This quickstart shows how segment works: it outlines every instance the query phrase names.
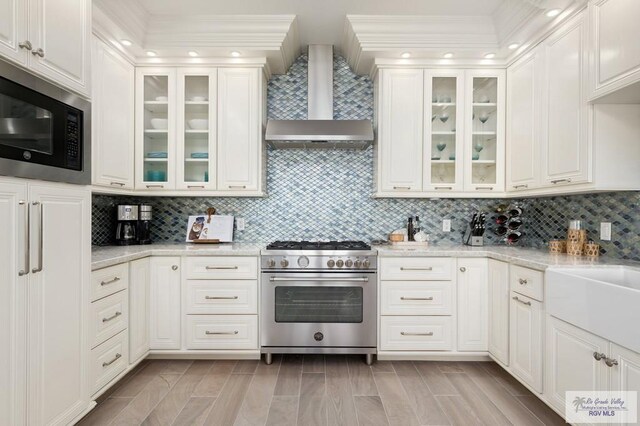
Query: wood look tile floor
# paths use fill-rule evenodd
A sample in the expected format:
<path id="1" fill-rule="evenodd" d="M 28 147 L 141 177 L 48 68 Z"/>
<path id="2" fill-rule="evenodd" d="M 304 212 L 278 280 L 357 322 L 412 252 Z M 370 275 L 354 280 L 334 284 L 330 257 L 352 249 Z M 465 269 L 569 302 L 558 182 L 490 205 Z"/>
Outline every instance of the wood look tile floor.
<path id="1" fill-rule="evenodd" d="M 275 357 L 272 366 L 256 360 L 224 361 L 149 360 L 142 363 L 99 399 L 98 406 L 81 421 L 80 425 L 279 425 L 402 425 L 565 425 L 562 419 L 494 362 L 391 362 L 379 361 L 369 368 L 361 356 L 286 355 Z"/>

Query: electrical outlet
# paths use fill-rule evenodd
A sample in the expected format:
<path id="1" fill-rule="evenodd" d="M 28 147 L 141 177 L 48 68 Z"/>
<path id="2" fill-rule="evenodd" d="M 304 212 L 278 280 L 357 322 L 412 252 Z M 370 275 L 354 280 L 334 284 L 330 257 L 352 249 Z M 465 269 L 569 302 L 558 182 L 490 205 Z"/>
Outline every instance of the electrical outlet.
<path id="1" fill-rule="evenodd" d="M 611 241 L 612 227 L 610 222 L 601 222 L 600 225 L 600 239 L 604 241 Z"/>
<path id="2" fill-rule="evenodd" d="M 443 232 L 451 232 L 451 220 L 449 219 L 444 219 L 442 225 Z"/>
<path id="3" fill-rule="evenodd" d="M 239 231 L 244 231 L 245 229 L 245 219 L 243 218 L 237 218 L 235 219 L 236 223 L 236 229 Z"/>

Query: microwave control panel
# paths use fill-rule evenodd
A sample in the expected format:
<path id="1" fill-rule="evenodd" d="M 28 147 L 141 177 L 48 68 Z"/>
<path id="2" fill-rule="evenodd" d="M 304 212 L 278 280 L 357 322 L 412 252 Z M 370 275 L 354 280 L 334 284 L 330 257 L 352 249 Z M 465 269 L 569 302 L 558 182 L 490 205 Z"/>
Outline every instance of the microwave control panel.
<path id="1" fill-rule="evenodd" d="M 65 134 L 66 144 L 66 167 L 77 170 L 81 170 L 82 167 L 80 141 L 80 114 L 76 112 L 68 112 L 67 116 Z"/>

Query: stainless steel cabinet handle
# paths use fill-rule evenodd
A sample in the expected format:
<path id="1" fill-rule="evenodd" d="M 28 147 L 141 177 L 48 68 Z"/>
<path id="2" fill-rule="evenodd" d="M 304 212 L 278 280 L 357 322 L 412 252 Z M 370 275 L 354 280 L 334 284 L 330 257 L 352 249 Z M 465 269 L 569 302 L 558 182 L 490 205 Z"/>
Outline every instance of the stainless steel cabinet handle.
<path id="1" fill-rule="evenodd" d="M 454 188 L 450 186 L 437 186 L 439 187 L 435 187 L 434 189 L 439 190 L 451 190 Z"/>
<path id="2" fill-rule="evenodd" d="M 403 296 L 399 299 L 404 300 L 423 300 L 428 301 L 433 300 L 433 297 L 405 297 Z"/>
<path id="3" fill-rule="evenodd" d="M 228 188 L 231 189 L 246 189 L 246 185 L 228 185 Z"/>
<path id="4" fill-rule="evenodd" d="M 34 56 L 38 56 L 42 58 L 46 55 L 45 54 L 42 48 L 37 48 L 39 49 L 33 50 L 31 52 Z"/>
<path id="5" fill-rule="evenodd" d="M 171 267 L 173 271 L 179 270 L 178 269 L 178 265 L 172 265 L 172 267 Z"/>
<path id="6" fill-rule="evenodd" d="M 433 269 L 433 267 L 400 267 L 400 270 L 403 271 L 432 271 Z"/>
<path id="7" fill-rule="evenodd" d="M 27 202 L 23 200 L 19 200 L 19 205 L 25 207 L 25 235 L 24 264 L 24 268 L 19 271 L 18 274 L 19 276 L 23 276 L 28 274 L 30 270 L 30 263 L 29 265 L 30 257 L 30 220 L 29 207 Z"/>
<path id="8" fill-rule="evenodd" d="M 105 367 L 106 367 L 112 364 L 120 358 L 121 358 L 122 355 L 120 353 L 116 353 L 115 357 L 110 361 L 106 362 L 103 362 L 102 366 Z"/>
<path id="9" fill-rule="evenodd" d="M 401 335 L 406 336 L 433 336 L 433 332 L 417 333 L 419 332 L 403 332 L 405 331 L 401 332 Z"/>
<path id="10" fill-rule="evenodd" d="M 222 332 L 208 331 L 208 329 L 205 333 L 207 334 L 205 335 L 237 335 L 239 332 L 236 330 L 232 332 Z"/>
<path id="11" fill-rule="evenodd" d="M 208 270 L 235 270 L 239 269 L 238 266 L 206 266 L 205 269 Z"/>
<path id="12" fill-rule="evenodd" d="M 459 268 L 460 272 L 466 272 L 466 267 L 461 267 Z"/>
<path id="13" fill-rule="evenodd" d="M 606 355 L 603 353 L 594 352 L 593 355 L 594 359 L 598 361 L 603 360 L 601 359 L 606 359 Z"/>
<path id="14" fill-rule="evenodd" d="M 31 42 L 28 40 L 24 40 L 26 41 L 21 42 L 18 44 L 19 48 L 29 50 L 27 51 L 31 51 L 33 47 Z"/>
<path id="15" fill-rule="evenodd" d="M 520 285 L 526 285 L 528 284 L 528 280 L 526 279 L 522 279 L 521 277 L 518 281 Z"/>
<path id="16" fill-rule="evenodd" d="M 565 183 L 570 183 L 572 180 L 569 178 L 564 178 L 566 179 L 562 179 L 552 180 L 551 182 L 552 184 Z"/>
<path id="17" fill-rule="evenodd" d="M 476 187 L 475 190 L 478 191 L 491 191 L 495 188 L 491 187 Z"/>
<path id="18" fill-rule="evenodd" d="M 521 185 L 517 185 L 511 186 L 514 188 L 512 189 L 528 188 L 528 184 L 519 184 Z"/>
<path id="19" fill-rule="evenodd" d="M 393 189 L 396 190 L 411 190 L 411 187 L 409 186 L 393 186 Z"/>
<path id="20" fill-rule="evenodd" d="M 103 323 L 108 322 L 122 315 L 122 312 L 118 311 L 111 316 L 112 317 L 103 318 L 102 321 Z"/>
<path id="21" fill-rule="evenodd" d="M 609 367 L 617 366 L 618 365 L 618 361 L 615 359 L 613 359 L 606 357 L 604 359 L 606 365 Z"/>
<path id="22" fill-rule="evenodd" d="M 315 278 L 307 277 L 309 278 L 301 277 L 295 277 L 297 278 L 289 277 L 270 277 L 270 282 L 296 282 L 307 281 L 336 282 L 368 282 L 370 278 L 366 277 L 342 278 L 335 278 L 321 277 Z"/>
<path id="23" fill-rule="evenodd" d="M 531 302 L 527 301 L 524 301 L 520 299 L 516 296 L 515 295 L 512 299 L 525 305 L 530 306 L 531 306 Z"/>
<path id="24" fill-rule="evenodd" d="M 116 186 L 124 187 L 125 185 L 125 183 L 117 182 L 110 182 L 110 185 L 114 186 L 118 185 Z"/>
<path id="25" fill-rule="evenodd" d="M 39 232 L 38 255 L 38 262 L 39 262 L 37 267 L 31 270 L 32 273 L 36 273 L 42 271 L 43 267 L 43 233 L 44 211 L 43 204 L 37 201 L 32 202 L 32 206 L 39 206 L 39 212 L 40 216 L 39 221 L 40 226 Z"/>
<path id="26" fill-rule="evenodd" d="M 120 281 L 121 278 L 117 276 L 116 275 L 113 279 L 104 281 L 101 281 L 100 285 L 103 286 L 112 284 L 116 282 Z"/>
<path id="27" fill-rule="evenodd" d="M 234 300 L 238 299 L 238 296 L 207 296 L 209 295 L 205 296 L 205 299 L 210 300 L 216 300 L 220 299 L 225 300 Z"/>
<path id="28" fill-rule="evenodd" d="M 164 188 L 164 185 L 146 185 L 146 188 L 150 189 L 153 188 Z"/>

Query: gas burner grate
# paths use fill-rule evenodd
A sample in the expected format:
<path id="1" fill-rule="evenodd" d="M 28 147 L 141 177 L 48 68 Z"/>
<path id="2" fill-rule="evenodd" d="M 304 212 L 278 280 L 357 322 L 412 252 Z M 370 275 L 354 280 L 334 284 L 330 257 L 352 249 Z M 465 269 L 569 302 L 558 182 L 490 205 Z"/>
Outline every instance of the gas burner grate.
<path id="1" fill-rule="evenodd" d="M 269 244 L 267 247 L 268 250 L 371 250 L 371 246 L 362 241 L 324 241 L 320 242 L 302 241 L 277 241 Z"/>

